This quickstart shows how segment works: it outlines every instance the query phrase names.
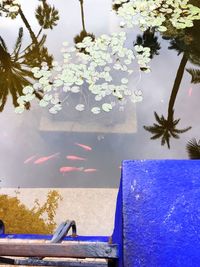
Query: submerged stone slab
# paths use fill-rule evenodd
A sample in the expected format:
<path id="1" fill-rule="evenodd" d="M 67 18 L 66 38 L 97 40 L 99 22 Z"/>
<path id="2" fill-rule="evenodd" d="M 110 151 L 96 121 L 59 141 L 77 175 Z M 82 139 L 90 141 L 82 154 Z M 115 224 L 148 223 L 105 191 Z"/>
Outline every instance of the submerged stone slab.
<path id="1" fill-rule="evenodd" d="M 40 131 L 49 132 L 65 132 L 88 133 L 119 133 L 123 134 L 136 133 L 137 131 L 137 118 L 136 113 L 135 104 L 131 103 L 132 104 L 127 105 L 125 111 L 122 112 L 118 110 L 112 115 L 108 113 L 104 112 L 100 116 L 94 115 L 90 118 L 81 114 L 77 114 L 80 116 L 75 117 L 74 120 L 68 120 L 66 115 L 60 116 L 60 119 L 54 115 L 50 117 L 44 116 L 41 117 L 39 128 Z"/>
<path id="2" fill-rule="evenodd" d="M 115 230 L 113 237 L 114 241 L 121 239 L 123 246 L 121 249 L 121 257 L 123 257 L 123 263 L 119 261 L 119 266 L 132 267 L 195 267 L 200 266 L 200 161 L 196 160 L 146 160 L 144 161 L 124 161 L 123 163 L 121 187 L 119 192 L 118 201 L 118 210 L 122 210 L 122 216 L 118 213 L 116 217 Z M 122 223 L 122 232 L 118 231 Z"/>

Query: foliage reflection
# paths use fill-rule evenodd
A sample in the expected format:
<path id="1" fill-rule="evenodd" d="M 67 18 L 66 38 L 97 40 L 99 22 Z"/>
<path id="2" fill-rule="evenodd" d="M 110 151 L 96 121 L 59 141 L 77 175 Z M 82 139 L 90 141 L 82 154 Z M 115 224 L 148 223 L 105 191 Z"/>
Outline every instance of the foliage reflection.
<path id="1" fill-rule="evenodd" d="M 154 135 L 150 139 L 156 139 L 161 138 L 161 145 L 167 144 L 168 148 L 170 148 L 170 138 L 172 137 L 178 139 L 180 134 L 188 131 L 192 127 L 187 127 L 183 129 L 178 129 L 176 128 L 180 120 L 181 119 L 174 119 L 175 108 L 174 107 L 176 99 L 178 93 L 185 69 L 187 62 L 189 61 L 193 64 L 200 65 L 200 50 L 199 46 L 200 38 L 200 22 L 197 21 L 194 23 L 194 27 L 178 31 L 171 26 L 162 38 L 169 40 L 170 44 L 169 49 L 177 50 L 178 54 L 182 54 L 182 58 L 179 65 L 175 79 L 170 98 L 168 106 L 168 114 L 167 119 L 163 116 L 159 116 L 155 111 L 154 114 L 157 122 L 152 125 L 154 126 L 144 126 L 144 129 L 148 131 Z M 198 72 L 194 71 L 188 70 L 193 77 L 193 80 L 197 82 L 199 77 L 198 76 Z"/>
<path id="2" fill-rule="evenodd" d="M 55 27 L 59 18 L 58 12 L 53 5 L 53 7 L 48 4 L 46 0 L 41 0 L 42 4 L 37 7 L 35 14 L 36 18 L 41 28 L 36 36 L 21 7 L 19 7 L 18 14 L 21 18 L 24 24 L 28 31 L 32 41 L 25 49 L 22 49 L 23 35 L 24 32 L 22 26 L 19 30 L 18 34 L 13 51 L 9 52 L 6 44 L 2 36 L 0 36 L 0 104 L 0 111 L 3 111 L 8 98 L 8 95 L 11 94 L 14 107 L 20 106 L 17 100 L 19 96 L 23 96 L 23 88 L 33 82 L 33 74 L 30 70 L 34 67 L 40 67 L 43 62 L 47 63 L 50 68 L 52 64 L 53 57 L 48 51 L 47 47 L 45 47 L 46 38 L 46 34 L 42 34 L 42 29 L 53 29 L 54 25 Z M 41 94 L 35 90 L 35 95 L 38 99 L 42 98 Z M 25 109 L 30 109 L 30 104 L 28 100 L 25 105 Z M 11 18 L 15 19 L 17 15 Z"/>

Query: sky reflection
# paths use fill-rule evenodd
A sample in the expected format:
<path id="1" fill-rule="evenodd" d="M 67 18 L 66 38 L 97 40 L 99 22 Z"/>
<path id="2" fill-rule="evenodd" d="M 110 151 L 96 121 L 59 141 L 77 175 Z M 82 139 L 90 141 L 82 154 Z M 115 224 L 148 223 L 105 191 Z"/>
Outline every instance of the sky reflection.
<path id="1" fill-rule="evenodd" d="M 54 116 L 43 110 L 36 104 L 31 105 L 31 108 L 20 115 L 14 113 L 14 109 L 11 98 L 9 98 L 0 117 L 0 126 L 2 130 L 0 134 L 0 178 L 2 187 L 117 187 L 119 182 L 121 161 L 125 159 L 183 159 L 188 158 L 186 147 L 187 142 L 193 138 L 199 138 L 199 116 L 200 110 L 199 106 L 200 92 L 199 84 L 191 84 L 191 76 L 188 72 L 184 71 L 173 108 L 175 119 L 180 118 L 178 128 L 182 129 L 189 126 L 193 128 L 180 135 L 180 139 L 170 138 L 170 149 L 166 146 L 161 146 L 160 140 L 150 140 L 151 134 L 142 127 L 152 125 L 155 121 L 154 112 L 167 117 L 170 97 L 183 54 L 177 55 L 177 51 L 168 49 L 170 44 L 168 40 L 163 40 L 160 35 L 156 33 L 160 46 L 159 55 L 155 55 L 150 63 L 152 72 L 148 74 L 141 73 L 141 80 L 139 72 L 135 73 L 130 83 L 130 87 L 142 90 L 143 94 L 143 101 L 139 103 L 128 105 L 123 112 L 117 109 L 109 114 L 105 114 L 96 117 L 92 114 L 80 115 L 70 106 L 72 102 L 68 103 L 67 108 L 59 114 Z M 44 46 L 48 48 L 48 54 L 53 56 L 59 62 L 62 58 L 61 48 L 63 42 L 67 40 L 73 45 L 74 37 L 83 30 L 82 26 L 80 5 L 78 0 L 68 1 L 51 1 L 47 3 L 54 5 L 58 9 L 60 18 L 53 30 L 48 29 L 43 32 L 48 35 Z M 84 0 L 85 29 L 96 36 L 115 31 L 120 31 L 118 18 L 112 10 L 112 2 L 105 0 Z M 24 27 L 24 33 L 22 45 L 23 50 L 32 42 L 30 33 L 24 25 L 21 19 L 18 17 L 13 21 L 7 18 L 0 18 L 1 22 L 0 34 L 8 46 L 8 50 L 12 51 L 17 36 L 17 32 L 20 27 Z M 22 0 L 22 9 L 28 20 L 32 30 L 37 35 L 40 28 L 34 16 L 34 11 L 37 5 L 37 1 L 28 1 Z M 132 48 L 138 34 L 142 33 L 138 30 L 128 30 L 127 47 Z M 25 160 L 33 156 L 37 159 L 43 157 L 47 157 L 59 152 L 59 155 L 46 161 L 42 164 L 34 164 L 35 159 L 25 164 Z M 59 170 L 63 166 L 83 168 L 79 171 L 74 171 L 62 174 Z M 65 158 L 68 154 L 87 158 L 87 161 L 71 161 Z M 74 144 L 79 143 L 92 147 L 92 151 L 87 151 Z M 199 68 L 188 61 L 185 68 Z M 93 172 L 84 172 L 83 169 L 97 169 Z"/>

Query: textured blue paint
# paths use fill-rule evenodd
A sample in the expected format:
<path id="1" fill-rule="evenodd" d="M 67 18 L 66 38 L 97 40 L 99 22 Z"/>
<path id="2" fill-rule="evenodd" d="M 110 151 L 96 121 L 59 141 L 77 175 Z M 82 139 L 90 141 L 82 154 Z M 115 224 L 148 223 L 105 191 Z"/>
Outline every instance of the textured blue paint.
<path id="1" fill-rule="evenodd" d="M 144 161 L 123 161 L 122 187 L 123 207 L 123 234 L 124 238 L 123 242 L 124 250 L 124 267 L 200 267 L 200 161 L 196 160 L 148 160 Z"/>
<path id="2" fill-rule="evenodd" d="M 53 235 L 47 235 L 29 234 L 2 234 L 1 233 L 0 238 L 5 239 L 5 238 L 10 239 L 32 239 L 32 240 L 36 239 L 40 240 L 42 239 L 47 240 L 51 240 L 52 236 Z M 63 237 L 63 241 L 77 241 L 94 242 L 107 242 L 109 241 L 109 237 L 105 236 L 79 236 L 75 237 L 67 236 L 64 239 Z"/>
<path id="3" fill-rule="evenodd" d="M 116 209 L 115 214 L 115 218 L 114 229 L 112 237 L 112 241 L 114 244 L 118 244 L 118 259 L 116 263 L 116 267 L 123 267 L 123 222 L 122 209 L 123 207 L 122 202 L 123 204 L 122 197 L 122 178 L 121 181 L 117 198 Z"/>

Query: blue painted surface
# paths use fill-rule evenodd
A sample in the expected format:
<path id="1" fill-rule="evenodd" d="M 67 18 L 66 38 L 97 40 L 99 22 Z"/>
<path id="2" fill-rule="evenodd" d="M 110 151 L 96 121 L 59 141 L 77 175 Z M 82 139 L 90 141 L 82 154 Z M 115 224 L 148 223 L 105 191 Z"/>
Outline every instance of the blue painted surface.
<path id="1" fill-rule="evenodd" d="M 120 184 L 120 185 L 118 193 L 116 206 L 115 217 L 114 230 L 112 236 L 112 241 L 114 244 L 118 244 L 118 259 L 116 265 L 116 267 L 123 267 L 123 220 L 122 211 L 123 207 L 122 196 L 122 178 Z"/>
<path id="2" fill-rule="evenodd" d="M 53 235 L 47 235 L 29 234 L 2 234 L 1 233 L 0 238 L 17 239 L 31 239 L 36 240 L 36 239 L 40 240 L 44 239 L 45 240 L 51 240 L 52 236 Z M 109 241 L 109 237 L 105 236 L 79 236 L 75 237 L 67 236 L 64 239 L 63 237 L 63 241 L 77 241 L 94 242 L 107 242 Z"/>
<path id="3" fill-rule="evenodd" d="M 123 234 L 124 238 L 123 242 L 124 250 L 124 267 L 200 267 L 200 161 L 196 160 L 147 160 L 143 161 L 123 161 L 122 187 L 123 207 Z"/>

